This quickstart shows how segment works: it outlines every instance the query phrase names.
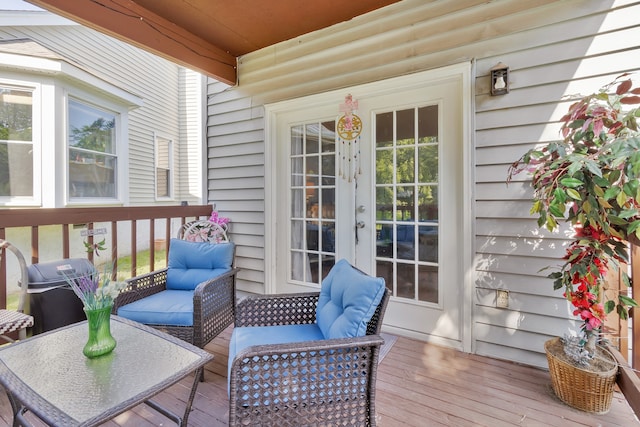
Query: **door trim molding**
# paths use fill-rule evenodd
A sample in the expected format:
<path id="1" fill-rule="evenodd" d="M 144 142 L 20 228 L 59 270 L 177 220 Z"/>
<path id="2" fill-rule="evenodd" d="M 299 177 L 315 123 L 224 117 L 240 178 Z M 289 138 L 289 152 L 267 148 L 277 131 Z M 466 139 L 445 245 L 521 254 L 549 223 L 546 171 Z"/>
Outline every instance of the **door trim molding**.
<path id="1" fill-rule="evenodd" d="M 461 101 L 462 115 L 463 196 L 462 217 L 463 237 L 462 266 L 463 294 L 461 299 L 463 306 L 461 317 L 462 351 L 472 352 L 472 323 L 473 289 L 475 275 L 472 262 L 475 248 L 473 219 L 475 214 L 473 191 L 474 175 L 473 112 L 473 94 L 474 87 L 472 73 L 475 68 L 473 62 L 465 62 L 439 68 L 350 87 L 278 102 L 265 105 L 265 255 L 265 293 L 275 293 L 276 261 L 276 227 L 277 223 L 275 195 L 277 149 L 277 121 L 279 114 L 287 113 L 304 108 L 312 104 L 319 107 L 335 104 L 337 115 L 339 104 L 347 93 L 351 93 L 356 99 L 396 92 L 404 88 L 435 81 L 457 79 L 462 86 L 462 97 Z"/>

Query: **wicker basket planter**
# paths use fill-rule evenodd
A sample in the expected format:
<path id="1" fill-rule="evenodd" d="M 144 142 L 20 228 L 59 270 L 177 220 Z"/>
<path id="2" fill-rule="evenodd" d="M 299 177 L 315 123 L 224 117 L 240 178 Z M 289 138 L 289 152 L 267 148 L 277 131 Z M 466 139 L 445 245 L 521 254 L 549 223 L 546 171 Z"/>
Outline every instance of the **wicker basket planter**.
<path id="1" fill-rule="evenodd" d="M 599 347 L 599 355 L 611 361 L 611 368 L 603 372 L 591 372 L 568 363 L 561 359 L 549 349 L 561 338 L 554 338 L 545 342 L 545 350 L 549 366 L 552 385 L 553 390 L 561 401 L 579 410 L 600 414 L 606 413 L 610 410 L 618 368 L 613 355 L 604 348 Z"/>

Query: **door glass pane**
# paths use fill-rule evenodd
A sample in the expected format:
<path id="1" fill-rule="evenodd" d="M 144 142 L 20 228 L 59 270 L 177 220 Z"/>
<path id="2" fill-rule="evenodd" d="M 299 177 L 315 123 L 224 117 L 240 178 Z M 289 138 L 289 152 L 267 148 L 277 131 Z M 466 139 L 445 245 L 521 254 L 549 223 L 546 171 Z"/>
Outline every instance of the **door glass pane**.
<path id="1" fill-rule="evenodd" d="M 377 220 L 384 220 L 389 221 L 393 219 L 394 211 L 394 186 L 378 186 L 376 189 L 376 214 Z"/>
<path id="2" fill-rule="evenodd" d="M 418 299 L 421 301 L 425 301 L 434 303 L 438 303 L 438 267 L 431 265 L 419 265 L 418 268 Z"/>
<path id="3" fill-rule="evenodd" d="M 397 220 L 402 221 L 413 221 L 415 217 L 414 212 L 415 208 L 414 199 L 414 193 L 415 187 L 411 186 L 403 186 L 401 187 L 397 187 L 396 195 L 397 195 L 395 204 L 396 210 L 396 216 Z"/>
<path id="4" fill-rule="evenodd" d="M 291 128 L 291 156 L 297 155 L 301 155 L 303 153 L 302 144 L 303 140 L 302 131 L 302 126 L 295 126 Z"/>
<path id="5" fill-rule="evenodd" d="M 292 155 L 291 162 L 291 185 L 294 187 L 298 187 L 302 185 L 303 179 L 303 173 L 304 159 L 302 156 L 294 157 Z"/>
<path id="6" fill-rule="evenodd" d="M 394 156 L 394 150 L 385 150 L 381 149 L 377 150 L 376 163 L 376 181 L 378 185 L 385 184 L 393 184 L 394 172 Z"/>
<path id="7" fill-rule="evenodd" d="M 291 214 L 290 223 L 291 239 L 290 243 L 291 261 L 290 280 L 319 285 L 328 272 L 335 263 L 335 187 L 336 183 L 335 172 L 335 121 L 308 123 L 291 127 L 291 150 L 290 154 L 291 168 Z"/>
<path id="8" fill-rule="evenodd" d="M 401 148 L 396 151 L 396 183 L 413 183 L 415 180 L 415 160 L 414 162 L 415 150 L 414 146 L 407 148 Z"/>
<path id="9" fill-rule="evenodd" d="M 322 155 L 322 169 L 323 173 L 322 177 L 322 181 L 324 185 L 335 185 L 335 156 L 332 152 L 332 154 Z"/>
<path id="10" fill-rule="evenodd" d="M 318 188 L 319 180 L 319 156 L 315 155 L 307 155 L 305 159 L 306 161 L 306 171 L 305 175 L 306 179 L 306 185 L 308 189 L 308 195 L 314 196 Z"/>
<path id="11" fill-rule="evenodd" d="M 397 254 L 397 258 L 405 260 L 414 260 L 415 256 L 415 240 L 414 235 L 415 229 L 412 224 L 403 224 L 401 223 L 396 225 L 397 233 L 396 232 Z"/>
<path id="12" fill-rule="evenodd" d="M 418 148 L 418 167 L 419 181 L 423 183 L 437 183 L 438 179 L 438 144 L 428 144 Z"/>
<path id="13" fill-rule="evenodd" d="M 418 187 L 418 197 L 419 221 L 438 221 L 438 185 L 423 185 Z"/>
<path id="14" fill-rule="evenodd" d="M 420 226 L 419 229 L 418 239 L 419 249 L 419 261 L 426 261 L 434 263 L 438 262 L 438 226 Z"/>
<path id="15" fill-rule="evenodd" d="M 291 248 L 294 249 L 300 250 L 304 249 L 303 244 L 303 239 L 297 238 L 297 234 L 301 233 L 304 229 L 304 221 L 291 220 L 291 225 L 292 231 Z"/>
<path id="16" fill-rule="evenodd" d="M 320 128 L 322 144 L 321 148 L 321 152 L 324 154 L 328 153 L 329 155 L 335 151 L 335 122 L 323 122 L 321 128 Z M 335 156 L 333 156 L 334 160 L 335 162 Z"/>
<path id="17" fill-rule="evenodd" d="M 411 299 L 415 299 L 415 267 L 413 264 L 399 263 L 397 265 L 397 296 L 403 298 Z"/>
<path id="18" fill-rule="evenodd" d="M 416 133 L 415 124 L 415 109 L 409 109 L 407 110 L 397 111 L 396 116 L 397 114 L 396 139 L 397 145 L 411 145 L 415 144 L 415 137 Z"/>
<path id="19" fill-rule="evenodd" d="M 305 125 L 305 153 L 310 155 L 319 153 L 319 143 L 320 129 L 317 123 Z"/>
<path id="20" fill-rule="evenodd" d="M 439 211 L 439 174 L 438 105 L 432 105 L 380 113 L 375 116 L 376 144 L 376 274 L 384 277 L 394 296 L 422 302 L 438 303 L 440 291 L 438 279 Z"/>
<path id="21" fill-rule="evenodd" d="M 377 115 L 376 120 L 376 147 L 378 148 L 389 147 L 393 146 L 394 132 L 394 128 L 393 123 L 394 117 L 393 112 L 385 112 Z"/>
<path id="22" fill-rule="evenodd" d="M 322 192 L 322 218 L 327 219 L 335 219 L 335 207 L 333 202 L 335 199 L 335 188 L 323 188 L 321 192 Z M 333 223 L 329 223 L 327 224 L 333 226 Z"/>
<path id="23" fill-rule="evenodd" d="M 377 260 L 376 263 L 376 275 L 380 277 L 384 278 L 386 287 L 394 295 L 398 294 L 394 290 L 394 286 L 395 282 L 394 277 L 394 263 L 389 261 Z"/>
<path id="24" fill-rule="evenodd" d="M 418 109 L 418 137 L 420 143 L 433 142 L 437 142 L 438 134 L 438 106 L 433 105 L 424 107 Z"/>
<path id="25" fill-rule="evenodd" d="M 376 234 L 376 242 L 377 256 L 383 258 L 394 258 L 394 249 L 395 235 L 393 225 L 389 224 L 377 223 Z"/>
<path id="26" fill-rule="evenodd" d="M 293 188 L 291 191 L 292 196 L 292 200 L 291 211 L 292 219 L 304 218 L 304 210 L 305 190 L 301 189 Z"/>

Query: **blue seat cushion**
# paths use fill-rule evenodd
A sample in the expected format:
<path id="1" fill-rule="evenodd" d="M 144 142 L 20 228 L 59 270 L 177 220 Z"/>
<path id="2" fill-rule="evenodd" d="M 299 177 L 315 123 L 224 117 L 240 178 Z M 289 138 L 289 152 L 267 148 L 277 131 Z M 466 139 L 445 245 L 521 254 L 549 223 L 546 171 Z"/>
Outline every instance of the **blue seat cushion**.
<path id="1" fill-rule="evenodd" d="M 345 260 L 341 258 L 332 268 L 323 281 L 316 311 L 316 322 L 326 339 L 342 338 L 362 336 L 366 335 L 366 328 L 381 300 L 385 291 L 385 282 L 383 278 L 372 277 L 354 268 Z"/>
<path id="2" fill-rule="evenodd" d="M 193 298 L 194 292 L 186 290 L 165 290 L 123 306 L 118 309 L 117 315 L 141 323 L 151 325 L 193 326 Z"/>
<path id="3" fill-rule="evenodd" d="M 207 242 L 193 242 L 177 239 L 171 239 L 169 253 L 166 288 L 176 290 L 194 290 L 200 283 L 214 278 L 231 270 L 234 256 L 234 244 L 229 242 L 214 244 Z"/>
<path id="4" fill-rule="evenodd" d="M 228 372 L 228 383 L 230 379 L 231 365 L 236 355 L 247 347 L 255 345 L 278 344 L 319 340 L 325 339 L 317 324 L 301 324 L 299 325 L 289 325 L 246 327 L 238 327 L 233 329 L 232 335 L 229 345 Z"/>

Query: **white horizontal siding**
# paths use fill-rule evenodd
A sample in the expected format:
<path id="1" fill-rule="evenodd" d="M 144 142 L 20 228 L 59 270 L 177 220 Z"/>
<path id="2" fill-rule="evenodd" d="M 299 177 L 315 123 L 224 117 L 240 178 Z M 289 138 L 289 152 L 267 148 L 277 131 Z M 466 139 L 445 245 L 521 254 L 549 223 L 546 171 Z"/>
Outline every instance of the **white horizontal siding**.
<path id="1" fill-rule="evenodd" d="M 179 71 L 180 80 L 179 87 L 181 89 L 179 118 L 180 132 L 179 140 L 175 142 L 179 160 L 174 175 L 177 181 L 174 196 L 174 200 L 187 201 L 192 204 L 199 204 L 204 203 L 205 195 L 203 191 L 203 167 L 204 163 L 203 114 L 202 96 L 203 76 L 195 71 L 182 68 Z"/>
<path id="2" fill-rule="evenodd" d="M 253 106 L 251 98 L 239 96 L 225 84 L 210 80 L 207 90 L 208 103 L 207 108 L 207 178 L 208 199 L 216 203 L 219 210 L 232 219 L 231 237 L 237 246 L 236 257 L 236 266 L 241 269 L 238 275 L 238 287 L 245 291 L 262 294 L 264 279 L 264 220 L 265 175 L 264 164 L 264 112 L 262 106 Z"/>
<path id="3" fill-rule="evenodd" d="M 476 275 L 476 287 L 488 290 L 507 289 L 513 293 L 532 295 L 544 297 L 562 298 L 561 295 L 550 286 L 547 278 L 541 275 L 526 275 L 520 272 L 516 273 L 501 272 L 489 270 L 485 271 L 479 270 Z M 492 293 L 489 306 L 495 307 L 495 293 Z M 508 312 L 508 310 L 502 310 Z"/>
<path id="4" fill-rule="evenodd" d="M 565 225 L 560 232 L 550 233 L 537 227 L 534 219 L 528 215 L 532 191 L 526 176 L 518 176 L 508 187 L 504 183 L 509 165 L 535 144 L 559 139 L 559 120 L 571 103 L 565 96 L 578 93 L 591 93 L 623 72 L 640 69 L 638 57 L 640 29 L 634 15 L 640 14 L 640 7 L 632 2 L 568 2 L 578 6 L 576 15 L 564 22 L 553 23 L 530 35 L 536 40 L 541 32 L 558 38 L 540 46 L 497 54 L 477 61 L 476 108 L 476 225 L 477 273 L 474 336 L 478 353 L 501 357 L 511 354 L 510 358 L 517 361 L 546 366 L 546 361 L 534 352 L 541 352 L 543 341 L 554 335 L 561 335 L 575 325 L 571 309 L 559 291 L 552 291 L 552 282 L 544 277 L 552 271 L 544 267 L 560 265 L 570 234 Z M 511 91 L 507 96 L 491 97 L 487 94 L 488 77 L 480 70 L 487 70 L 500 60 L 511 67 Z M 484 314 L 495 305 L 495 286 L 491 281 L 497 278 L 500 289 L 510 290 L 510 308 L 500 311 L 519 320 L 517 325 L 502 323 Z M 545 316 L 544 326 L 525 321 L 532 316 Z M 607 13 L 607 7 L 620 7 Z"/>
<path id="5" fill-rule="evenodd" d="M 531 220 L 530 216 L 521 219 L 513 218 L 508 221 L 496 217 L 490 218 L 484 218 L 477 216 L 475 222 L 476 234 L 482 236 L 512 236 L 510 237 L 534 236 L 538 238 L 556 238 L 563 239 L 566 234 L 570 232 L 570 227 L 565 224 L 560 224 L 558 231 L 550 232 L 543 228 L 538 228 L 536 222 Z"/>
<path id="6" fill-rule="evenodd" d="M 558 138 L 559 120 L 569 103 L 562 96 L 595 90 L 622 72 L 639 69 L 640 5 L 634 1 L 596 1 L 586 0 L 548 1 L 438 1 L 406 0 L 343 23 L 247 55 L 239 60 L 239 86 L 219 91 L 211 83 L 208 109 L 209 199 L 238 207 L 238 194 L 253 199 L 264 194 L 263 156 L 264 152 L 263 104 L 333 90 L 475 59 L 474 152 L 475 281 L 472 336 L 476 353 L 546 367 L 542 344 L 551 335 L 561 335 L 572 317 L 568 306 L 541 269 L 558 263 L 567 242 L 567 226 L 553 233 L 538 228 L 529 211 L 532 192 L 526 177 L 519 176 L 506 186 L 507 168 L 532 146 Z M 239 287 L 263 292 L 263 241 L 253 240 L 245 258 L 238 261 L 249 270 L 239 277 Z M 511 92 L 503 97 L 489 96 L 488 70 L 500 61 L 511 68 Z M 237 228 L 240 233 L 264 220 L 264 211 L 234 211 L 244 222 Z M 510 290 L 510 309 L 495 309 L 495 289 Z M 225 167 L 225 160 L 238 155 L 234 168 Z M 238 187 L 245 172 L 247 188 Z"/>
<path id="7" fill-rule="evenodd" d="M 564 239 L 557 239 L 527 236 L 521 237 L 478 236 L 476 240 L 476 249 L 478 254 L 507 255 L 531 256 L 537 258 L 543 257 L 548 258 L 560 258 L 565 255 Z"/>

